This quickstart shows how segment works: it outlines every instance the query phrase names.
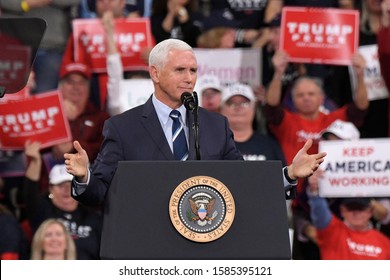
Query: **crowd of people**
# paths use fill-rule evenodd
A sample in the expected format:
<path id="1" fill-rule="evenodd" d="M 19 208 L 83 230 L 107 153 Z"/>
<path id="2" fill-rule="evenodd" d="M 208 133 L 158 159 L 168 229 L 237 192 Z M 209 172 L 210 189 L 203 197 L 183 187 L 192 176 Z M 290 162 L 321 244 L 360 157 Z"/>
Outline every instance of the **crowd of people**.
<path id="1" fill-rule="evenodd" d="M 1 0 L 0 5 L 0 17 L 39 17 L 47 21 L 47 28 L 37 55 L 27 87 L 33 96 L 56 89 L 62 95 L 63 107 L 71 132 L 71 141 L 43 148 L 35 141 L 26 141 L 23 153 L 26 159 L 26 168 L 23 176 L 6 176 L 0 179 L 0 259 L 99 259 L 100 238 L 102 227 L 102 201 L 113 175 L 117 160 L 140 159 L 167 159 L 166 155 L 156 155 L 155 151 L 129 146 L 125 154 L 120 154 L 117 145 L 120 141 L 138 141 L 140 136 L 145 147 L 149 142 L 140 123 L 125 121 L 125 117 L 135 119 L 144 112 L 123 112 L 120 102 L 120 81 L 128 77 L 151 78 L 156 92 L 144 106 L 149 113 L 156 107 L 160 122 L 165 125 L 170 122 L 165 106 L 179 107 L 173 95 L 175 86 L 172 81 L 180 83 L 185 74 L 186 83 L 179 90 L 197 87 L 202 109 L 200 117 L 222 123 L 224 117 L 230 128 L 225 131 L 214 130 L 209 136 L 216 141 L 230 139 L 230 131 L 235 138 L 228 144 L 237 147 L 222 151 L 218 159 L 279 160 L 286 166 L 291 166 L 301 148 L 310 140 L 313 144 L 306 150 L 311 155 L 319 152 L 318 142 L 334 139 L 348 141 L 363 138 L 386 138 L 390 137 L 389 98 L 370 99 L 364 76 L 368 60 L 359 52 L 354 53 L 349 66 L 290 62 L 288 55 L 280 47 L 281 10 L 285 6 L 313 6 L 327 8 L 354 9 L 360 11 L 359 46 L 377 45 L 381 72 L 386 87 L 390 90 L 390 0 L 332 1 L 299 1 L 157 0 L 129 1 L 123 0 Z M 390 259 L 390 197 L 326 198 L 319 196 L 318 181 L 324 170 L 318 169 L 309 177 L 287 173 L 287 179 L 298 179 L 296 188 L 286 196 L 290 227 L 294 231 L 292 259 Z M 223 83 L 218 76 L 206 74 L 196 80 L 196 58 L 187 55 L 194 48 L 249 48 L 258 50 L 262 57 L 262 83 L 259 87 L 240 82 Z M 142 56 L 150 71 L 124 71 L 114 32 L 116 18 L 149 18 L 152 36 L 156 44 L 172 39 L 184 41 L 187 46 L 173 44 L 174 57 L 170 57 L 170 49 L 142 49 Z M 105 33 L 106 53 L 106 72 L 94 72 L 87 55 L 74 58 L 74 38 L 72 31 L 72 20 L 94 18 L 101 21 Z M 86 182 L 100 185 L 99 201 L 92 201 L 97 195 L 85 189 Z M 81 155 L 82 161 L 76 164 L 79 169 L 69 168 L 74 154 Z M 174 63 L 186 65 L 171 73 L 163 67 L 172 67 Z M 217 152 L 205 151 L 206 158 L 213 159 Z M 172 137 L 164 125 L 164 133 L 169 141 Z M 181 111 L 183 123 L 185 127 L 185 111 Z M 168 121 L 162 121 L 160 113 L 167 116 Z"/>

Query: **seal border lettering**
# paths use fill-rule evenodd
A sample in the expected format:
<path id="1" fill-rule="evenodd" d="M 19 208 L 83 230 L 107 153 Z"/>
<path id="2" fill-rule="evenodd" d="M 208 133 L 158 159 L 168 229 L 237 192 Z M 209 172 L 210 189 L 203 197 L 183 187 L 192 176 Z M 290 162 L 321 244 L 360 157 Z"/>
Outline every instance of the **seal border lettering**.
<path id="1" fill-rule="evenodd" d="M 169 203 L 169 213 L 172 224 L 177 231 L 184 237 L 192 241 L 202 243 L 210 242 L 218 239 L 224 235 L 230 228 L 233 223 L 235 215 L 235 204 L 233 196 L 227 186 L 220 181 L 210 176 L 194 176 L 183 181 L 173 190 Z M 203 233 L 196 232 L 186 226 L 180 218 L 179 207 L 181 198 L 190 188 L 201 186 L 199 185 L 210 187 L 220 194 L 225 203 L 225 217 L 218 227 L 213 230 Z"/>

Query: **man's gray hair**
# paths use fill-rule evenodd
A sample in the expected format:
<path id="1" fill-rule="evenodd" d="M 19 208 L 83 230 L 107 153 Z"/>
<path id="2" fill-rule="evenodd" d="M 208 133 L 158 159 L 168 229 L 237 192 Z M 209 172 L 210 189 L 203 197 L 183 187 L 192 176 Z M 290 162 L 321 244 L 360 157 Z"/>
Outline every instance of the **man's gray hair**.
<path id="1" fill-rule="evenodd" d="M 294 97 L 296 89 L 296 88 L 301 82 L 306 81 L 310 81 L 314 83 L 320 90 L 320 93 L 323 94 L 324 94 L 323 86 L 323 82 L 322 79 L 315 77 L 305 76 L 301 76 L 303 77 L 300 77 L 295 81 L 293 86 L 291 90 L 292 96 L 293 97 Z"/>
<path id="2" fill-rule="evenodd" d="M 185 42 L 181 40 L 175 39 L 166 39 L 157 44 L 151 51 L 149 55 L 149 66 L 153 65 L 154 66 L 159 69 L 161 69 L 164 65 L 167 59 L 169 51 L 173 49 L 187 51 L 193 51 L 192 47 Z"/>

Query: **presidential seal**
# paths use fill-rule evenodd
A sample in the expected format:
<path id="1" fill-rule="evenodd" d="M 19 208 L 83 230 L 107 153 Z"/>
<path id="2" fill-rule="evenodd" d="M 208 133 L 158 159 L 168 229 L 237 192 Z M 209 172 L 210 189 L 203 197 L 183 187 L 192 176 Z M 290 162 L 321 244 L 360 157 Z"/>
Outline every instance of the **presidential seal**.
<path id="1" fill-rule="evenodd" d="M 187 179 L 179 184 L 172 193 L 169 204 L 169 212 L 171 221 L 176 230 L 183 236 L 188 239 L 197 242 L 208 242 L 216 240 L 225 234 L 229 229 L 233 222 L 235 214 L 235 205 L 233 197 L 228 188 L 218 180 L 214 178 L 206 176 L 196 176 Z"/>

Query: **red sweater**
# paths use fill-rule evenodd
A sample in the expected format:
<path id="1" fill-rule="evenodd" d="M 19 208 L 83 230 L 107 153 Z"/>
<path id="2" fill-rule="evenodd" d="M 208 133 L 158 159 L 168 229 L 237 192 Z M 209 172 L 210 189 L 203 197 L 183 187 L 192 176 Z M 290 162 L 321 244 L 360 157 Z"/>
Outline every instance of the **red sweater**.
<path id="1" fill-rule="evenodd" d="M 318 117 L 314 120 L 308 120 L 304 118 L 298 113 L 294 113 L 284 109 L 284 115 L 280 124 L 274 124 L 270 123 L 269 127 L 281 146 L 286 159 L 287 164 L 291 164 L 295 155 L 303 146 L 308 139 L 313 139 L 313 144 L 308 153 L 310 154 L 318 152 L 318 144 L 321 132 L 337 119 L 347 120 L 346 107 L 342 107 L 342 108 L 327 114 L 320 113 Z"/>
<path id="2" fill-rule="evenodd" d="M 371 229 L 366 231 L 354 231 L 349 228 L 340 220 L 333 216 L 330 224 L 324 229 L 318 231 L 318 237 L 321 259 L 328 260 L 390 260 L 390 239 L 375 229 Z"/>

